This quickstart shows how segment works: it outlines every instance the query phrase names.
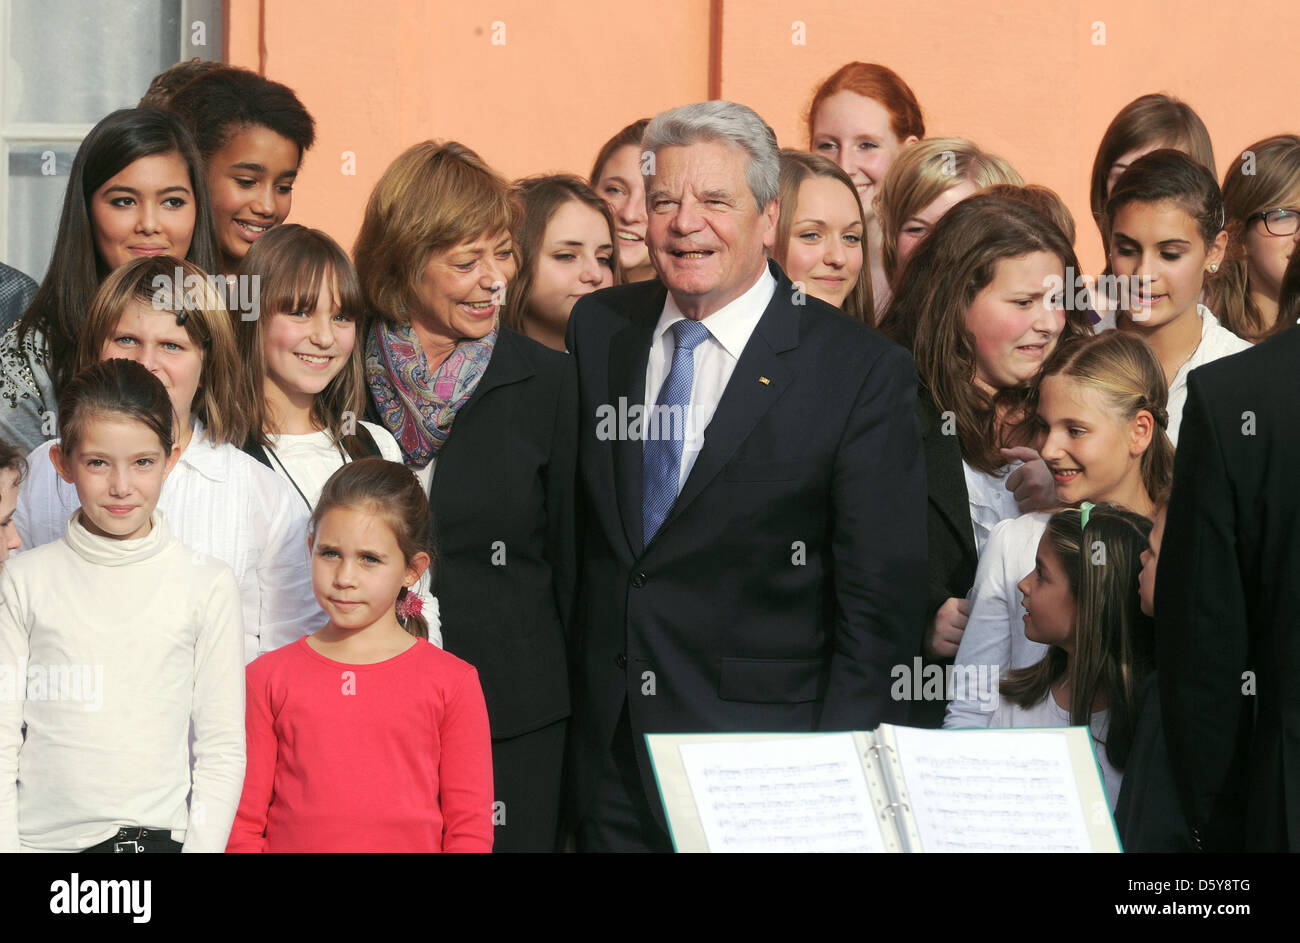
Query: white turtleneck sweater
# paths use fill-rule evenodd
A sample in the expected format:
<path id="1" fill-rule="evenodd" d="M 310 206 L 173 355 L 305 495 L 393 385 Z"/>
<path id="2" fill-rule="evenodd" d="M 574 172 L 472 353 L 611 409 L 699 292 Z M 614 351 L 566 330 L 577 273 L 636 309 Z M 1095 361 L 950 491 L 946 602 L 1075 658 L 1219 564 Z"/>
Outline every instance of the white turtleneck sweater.
<path id="1" fill-rule="evenodd" d="M 120 827 L 170 828 L 186 852 L 223 852 L 241 793 L 245 759 L 243 631 L 239 590 L 230 567 L 213 557 L 192 551 L 173 536 L 161 511 L 155 510 L 149 535 L 124 542 L 90 534 L 75 511 L 62 539 L 9 559 L 0 576 L 0 851 L 76 852 L 103 842 Z"/>

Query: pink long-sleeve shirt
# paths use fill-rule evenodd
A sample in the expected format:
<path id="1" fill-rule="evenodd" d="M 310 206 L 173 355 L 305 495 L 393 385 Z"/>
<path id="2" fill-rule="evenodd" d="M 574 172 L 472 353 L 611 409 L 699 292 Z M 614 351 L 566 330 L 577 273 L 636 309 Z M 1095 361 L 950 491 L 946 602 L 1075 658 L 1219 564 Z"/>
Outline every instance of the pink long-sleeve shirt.
<path id="1" fill-rule="evenodd" d="M 475 668 L 423 640 L 397 656 L 376 664 L 354 665 L 335 661 L 317 653 L 304 638 L 257 658 L 247 668 L 247 764 L 243 791 L 227 852 L 488 852 L 493 840 L 493 796 L 490 735 L 486 707 Z"/>

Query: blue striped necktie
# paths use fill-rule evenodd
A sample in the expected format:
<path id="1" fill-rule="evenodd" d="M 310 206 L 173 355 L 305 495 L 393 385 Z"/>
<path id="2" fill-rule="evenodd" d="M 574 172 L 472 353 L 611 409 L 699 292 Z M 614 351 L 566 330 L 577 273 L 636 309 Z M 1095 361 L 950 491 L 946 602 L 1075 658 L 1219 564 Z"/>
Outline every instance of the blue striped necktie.
<path id="1" fill-rule="evenodd" d="M 693 350 L 711 334 L 701 322 L 685 319 L 671 325 L 675 346 L 670 370 L 659 393 L 654 409 L 657 414 L 653 421 L 648 415 L 643 420 L 643 546 L 648 545 L 664 522 L 677 496 L 686 424 L 694 378 Z M 656 430 L 658 434 L 652 436 L 650 430 Z"/>

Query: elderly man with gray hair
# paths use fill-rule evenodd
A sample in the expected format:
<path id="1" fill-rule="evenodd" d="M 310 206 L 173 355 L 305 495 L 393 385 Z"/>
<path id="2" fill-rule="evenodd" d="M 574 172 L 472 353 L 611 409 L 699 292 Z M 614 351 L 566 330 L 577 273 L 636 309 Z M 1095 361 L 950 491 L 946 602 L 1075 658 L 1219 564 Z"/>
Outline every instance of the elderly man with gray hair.
<path id="1" fill-rule="evenodd" d="M 583 560 L 573 630 L 572 812 L 580 851 L 670 850 L 671 846 L 642 735 L 655 732 L 819 731 L 861 729 L 905 719 L 907 705 L 891 701 L 891 669 L 919 651 L 926 596 L 926 490 L 912 359 L 903 349 L 794 286 L 767 256 L 777 227 L 779 154 L 776 136 L 756 113 L 741 105 L 716 100 L 677 108 L 654 117 L 643 138 L 649 249 L 659 280 L 608 288 L 578 301 L 570 321 L 567 344 L 578 366 L 580 389 L 579 522 Z"/>

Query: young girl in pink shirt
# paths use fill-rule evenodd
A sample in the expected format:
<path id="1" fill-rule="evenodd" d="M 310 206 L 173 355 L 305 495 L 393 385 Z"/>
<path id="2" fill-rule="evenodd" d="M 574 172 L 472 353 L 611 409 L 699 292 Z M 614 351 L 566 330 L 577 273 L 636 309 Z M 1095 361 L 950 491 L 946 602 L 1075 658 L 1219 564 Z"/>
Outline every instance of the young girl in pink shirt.
<path id="1" fill-rule="evenodd" d="M 330 477 L 313 512 L 308 538 L 314 593 L 330 621 L 315 633 L 258 658 L 247 669 L 247 767 L 243 793 L 227 850 L 279 852 L 376 852 L 491 851 L 493 836 L 493 790 L 488 716 L 476 669 L 430 643 L 413 586 L 431 562 L 429 504 L 412 471 L 375 457 L 347 463 Z"/>

